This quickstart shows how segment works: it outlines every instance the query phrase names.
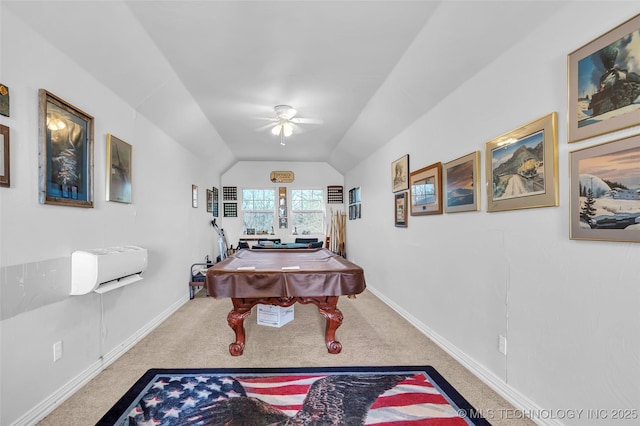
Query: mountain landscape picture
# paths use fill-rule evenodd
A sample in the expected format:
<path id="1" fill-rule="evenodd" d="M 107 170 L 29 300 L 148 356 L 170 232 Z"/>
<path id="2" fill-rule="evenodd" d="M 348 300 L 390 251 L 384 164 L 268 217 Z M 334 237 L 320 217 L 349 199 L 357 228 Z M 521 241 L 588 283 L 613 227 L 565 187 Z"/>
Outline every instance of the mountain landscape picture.
<path id="1" fill-rule="evenodd" d="M 581 229 L 630 230 L 640 231 L 640 146 L 603 155 L 581 159 L 578 163 L 578 179 L 579 211 L 573 214 L 579 214 L 579 225 Z"/>
<path id="2" fill-rule="evenodd" d="M 446 170 L 446 179 L 447 185 L 446 189 L 447 201 L 447 206 L 456 206 L 471 205 L 475 202 L 474 197 L 475 193 L 474 188 L 474 164 L 473 159 L 451 167 Z"/>
<path id="3" fill-rule="evenodd" d="M 545 192 L 544 167 L 544 131 L 540 131 L 508 144 L 494 149 L 491 153 L 492 192 L 494 200 L 502 200 L 540 194 Z"/>

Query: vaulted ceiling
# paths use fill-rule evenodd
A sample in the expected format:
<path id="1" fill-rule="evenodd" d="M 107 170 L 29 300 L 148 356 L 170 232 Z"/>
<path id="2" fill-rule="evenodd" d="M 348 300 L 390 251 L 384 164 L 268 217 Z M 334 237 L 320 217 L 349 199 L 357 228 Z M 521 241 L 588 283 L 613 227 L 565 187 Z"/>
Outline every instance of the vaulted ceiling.
<path id="1" fill-rule="evenodd" d="M 240 160 L 296 161 L 326 161 L 343 173 L 382 146 L 528 33 L 561 6 L 562 2 L 518 1 L 316 1 L 312 0 L 288 1 L 120 1 L 2 1 L 1 6 L 8 9 L 140 113 L 194 153 L 211 158 L 223 170 Z M 287 103 L 298 110 L 298 116 L 323 123 L 297 125 L 284 146 L 267 128 L 275 116 L 273 106 Z"/>

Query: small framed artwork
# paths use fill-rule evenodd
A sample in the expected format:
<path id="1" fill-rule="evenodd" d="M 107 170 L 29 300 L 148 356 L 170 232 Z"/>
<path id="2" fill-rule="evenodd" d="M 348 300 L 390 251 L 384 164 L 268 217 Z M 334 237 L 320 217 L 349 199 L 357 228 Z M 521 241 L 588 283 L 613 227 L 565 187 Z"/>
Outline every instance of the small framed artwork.
<path id="1" fill-rule="evenodd" d="M 392 191 L 396 192 L 409 189 L 409 156 L 408 154 L 394 161 L 391 166 L 392 178 Z"/>
<path id="2" fill-rule="evenodd" d="M 132 179 L 132 146 L 120 139 L 110 134 L 107 134 L 106 156 L 107 162 L 106 168 L 108 175 L 106 181 L 106 189 L 107 201 L 112 201 L 124 203 L 131 203 Z"/>
<path id="3" fill-rule="evenodd" d="M 635 242 L 640 242 L 640 135 L 634 136 L 570 152 L 570 239 L 576 239 Z"/>
<path id="4" fill-rule="evenodd" d="M 212 213 L 213 213 L 213 192 L 211 189 L 207 189 L 206 192 L 207 212 Z"/>
<path id="5" fill-rule="evenodd" d="M 212 189 L 213 193 L 213 216 L 215 217 L 219 217 L 219 191 L 217 187 L 213 187 Z"/>
<path id="6" fill-rule="evenodd" d="M 50 204 L 89 208 L 93 208 L 94 136 L 94 118 L 44 89 L 39 89 L 39 203 L 44 204 Z"/>
<path id="7" fill-rule="evenodd" d="M 574 142 L 640 124 L 640 15 L 637 15 L 568 55 L 568 142 Z"/>
<path id="8" fill-rule="evenodd" d="M 283 229 L 287 227 L 287 223 L 288 223 L 287 219 L 288 215 L 287 206 L 287 187 L 279 187 L 278 194 L 279 194 L 278 203 L 278 209 L 279 229 Z"/>
<path id="9" fill-rule="evenodd" d="M 237 211 L 237 203 L 223 203 L 224 217 L 236 217 L 238 216 Z"/>
<path id="10" fill-rule="evenodd" d="M 228 201 L 236 201 L 237 199 L 237 187 L 224 186 L 222 189 L 223 189 L 223 200 Z"/>
<path id="11" fill-rule="evenodd" d="M 9 89 L 5 84 L 0 84 L 0 114 L 9 117 L 10 115 L 10 96 Z"/>
<path id="12" fill-rule="evenodd" d="M 327 204 L 341 204 L 344 202 L 343 197 L 343 186 L 337 185 L 327 186 Z"/>
<path id="13" fill-rule="evenodd" d="M 9 187 L 10 185 L 10 131 L 9 127 L 0 124 L 0 186 Z"/>
<path id="14" fill-rule="evenodd" d="M 491 212 L 520 209 L 555 206 L 559 205 L 558 198 L 557 132 L 557 113 L 553 112 L 486 143 L 487 212 Z"/>
<path id="15" fill-rule="evenodd" d="M 407 192 L 403 192 L 395 194 L 395 227 L 407 227 Z"/>
<path id="16" fill-rule="evenodd" d="M 192 206 L 193 208 L 197 208 L 198 206 L 198 186 L 192 184 Z"/>
<path id="17" fill-rule="evenodd" d="M 410 215 L 427 215 L 442 214 L 443 210 L 442 199 L 442 164 L 438 162 L 410 173 L 409 179 L 410 181 Z"/>
<path id="18" fill-rule="evenodd" d="M 445 213 L 450 213 L 470 211 L 478 211 L 480 208 L 480 193 L 479 189 L 480 169 L 480 152 L 476 151 L 457 159 L 443 164 L 444 209 Z"/>
<path id="19" fill-rule="evenodd" d="M 355 187 L 349 190 L 349 220 L 355 220 L 361 218 L 361 187 Z"/>

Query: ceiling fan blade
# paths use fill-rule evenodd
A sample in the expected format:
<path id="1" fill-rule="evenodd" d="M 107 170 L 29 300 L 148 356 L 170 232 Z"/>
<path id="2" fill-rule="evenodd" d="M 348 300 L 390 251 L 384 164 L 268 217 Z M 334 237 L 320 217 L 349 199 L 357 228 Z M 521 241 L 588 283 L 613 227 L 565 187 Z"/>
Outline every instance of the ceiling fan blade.
<path id="1" fill-rule="evenodd" d="M 324 124 L 323 120 L 319 119 L 311 118 L 303 118 L 297 117 L 299 118 L 294 118 L 290 120 L 292 122 L 298 124 Z"/>
<path id="2" fill-rule="evenodd" d="M 306 132 L 306 130 L 304 127 L 292 122 L 293 131 L 293 135 L 300 134 L 302 134 Z"/>
<path id="3" fill-rule="evenodd" d="M 265 130 L 269 129 L 277 124 L 278 123 L 272 122 L 274 123 L 271 123 L 261 126 L 254 130 L 257 132 L 265 131 Z"/>

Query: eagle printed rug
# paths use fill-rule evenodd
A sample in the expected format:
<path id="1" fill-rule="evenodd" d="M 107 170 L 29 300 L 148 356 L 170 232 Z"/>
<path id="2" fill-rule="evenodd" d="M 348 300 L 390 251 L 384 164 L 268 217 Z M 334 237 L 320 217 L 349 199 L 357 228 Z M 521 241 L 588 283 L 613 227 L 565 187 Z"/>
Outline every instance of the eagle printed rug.
<path id="1" fill-rule="evenodd" d="M 394 426 L 435 425 L 441 426 L 458 425 L 490 425 L 432 366 L 407 366 L 403 367 L 353 367 L 230 369 L 149 369 L 104 416 L 96 425 L 104 426 L 163 425 L 169 426 L 188 425 L 361 425 Z"/>

